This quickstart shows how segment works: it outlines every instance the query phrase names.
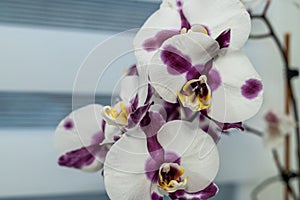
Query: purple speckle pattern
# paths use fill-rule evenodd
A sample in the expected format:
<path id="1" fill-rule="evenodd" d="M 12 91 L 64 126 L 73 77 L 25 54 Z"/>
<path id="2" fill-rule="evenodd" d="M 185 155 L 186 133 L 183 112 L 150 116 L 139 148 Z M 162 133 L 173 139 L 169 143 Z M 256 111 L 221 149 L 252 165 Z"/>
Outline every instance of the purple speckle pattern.
<path id="1" fill-rule="evenodd" d="M 186 28 L 188 31 L 191 27 L 191 26 L 189 22 L 185 16 L 182 9 L 179 9 L 179 13 L 181 18 L 181 28 Z"/>
<path id="2" fill-rule="evenodd" d="M 213 68 L 212 69 L 213 60 L 211 60 L 204 64 L 201 64 L 193 66 L 192 67 L 191 60 L 188 56 L 183 54 L 183 53 L 173 46 L 171 45 L 167 45 L 161 53 L 161 58 L 164 64 L 167 66 L 167 70 L 169 74 L 176 75 L 186 73 L 186 80 L 188 81 L 193 79 L 197 79 L 202 75 L 206 75 L 208 80 L 208 86 L 209 84 L 211 90 L 214 91 L 219 88 L 222 82 L 220 74 L 217 69 Z"/>
<path id="3" fill-rule="evenodd" d="M 212 67 L 212 62 L 210 61 L 204 65 L 196 65 L 190 68 L 186 75 L 187 82 L 188 80 L 197 79 L 202 75 L 206 75 L 208 80 L 207 79 L 207 83 L 210 87 L 211 91 L 215 91 L 217 89 L 221 86 L 222 80 L 220 74 L 217 69 L 213 68 Z"/>
<path id="4" fill-rule="evenodd" d="M 175 153 L 173 152 L 164 152 L 164 156 L 163 157 L 164 159 L 159 162 L 151 157 L 148 158 L 145 164 L 145 170 L 146 176 L 152 183 L 156 184 L 158 180 L 158 175 L 160 166 L 164 163 L 178 163 L 176 164 L 180 165 L 181 161 L 180 157 Z"/>
<path id="5" fill-rule="evenodd" d="M 90 148 L 83 147 L 79 149 L 72 151 L 68 152 L 60 157 L 58 161 L 58 164 L 61 166 L 70 167 L 80 169 L 91 164 L 92 164 L 95 159 L 95 158 L 90 151 L 93 150 L 92 146 L 88 147 Z"/>
<path id="6" fill-rule="evenodd" d="M 219 35 L 216 39 L 217 43 L 218 42 L 221 49 L 224 48 L 225 48 L 229 47 L 230 43 L 231 35 L 231 29 L 228 29 L 226 30 Z"/>
<path id="7" fill-rule="evenodd" d="M 176 1 L 177 7 L 182 7 L 182 1 L 181 0 L 178 0 Z"/>
<path id="8" fill-rule="evenodd" d="M 144 41 L 144 44 L 143 42 L 142 46 L 146 51 L 151 52 L 156 50 L 161 47 L 161 46 L 164 42 L 165 41 L 170 38 L 179 33 L 179 31 L 177 30 L 163 30 L 159 32 L 155 35 L 155 36 Z"/>
<path id="9" fill-rule="evenodd" d="M 179 108 L 180 110 L 180 104 L 178 103 L 170 103 L 165 101 L 163 104 L 164 110 L 166 111 L 167 117 L 166 115 L 166 119 L 167 123 L 169 121 L 177 120 L 180 119 L 180 113 Z"/>
<path id="10" fill-rule="evenodd" d="M 93 135 L 91 144 L 94 145 L 99 144 L 103 141 L 105 136 L 104 135 L 106 123 L 103 119 L 101 125 L 101 130 L 96 133 Z"/>
<path id="11" fill-rule="evenodd" d="M 193 193 L 189 193 L 183 190 L 179 190 L 173 193 L 170 193 L 169 196 L 172 200 L 206 200 L 214 196 L 218 193 L 218 187 L 213 183 L 211 183 L 208 187 L 203 190 L 202 190 L 198 192 Z"/>
<path id="12" fill-rule="evenodd" d="M 180 15 L 181 21 L 181 29 L 184 28 L 186 28 L 188 31 L 191 27 L 191 25 L 184 14 L 182 9 L 183 3 L 181 0 L 177 0 L 176 3 L 177 8 L 178 6 L 178 11 Z"/>
<path id="13" fill-rule="evenodd" d="M 130 99 L 129 104 L 130 104 L 129 108 L 129 112 L 131 113 L 135 111 L 138 107 L 138 105 L 139 99 L 137 94 L 134 98 Z"/>
<path id="14" fill-rule="evenodd" d="M 157 138 L 157 134 L 160 128 L 165 124 L 165 120 L 163 118 L 159 113 L 153 112 L 147 112 L 140 124 L 142 129 L 145 134 L 147 138 L 147 148 L 149 153 L 152 158 L 158 162 L 162 162 L 164 159 L 164 150 L 160 143 L 159 143 Z"/>
<path id="15" fill-rule="evenodd" d="M 129 76 L 133 76 L 138 75 L 138 71 L 137 70 L 136 65 L 134 65 L 130 67 L 127 71 L 127 75 Z"/>
<path id="16" fill-rule="evenodd" d="M 190 71 L 188 70 L 192 67 L 191 60 L 187 55 L 185 55 L 172 45 L 168 45 L 166 46 L 165 46 L 161 53 L 161 59 L 163 62 L 167 67 L 168 72 L 173 75 L 176 75 L 184 73 Z"/>
<path id="17" fill-rule="evenodd" d="M 186 78 L 187 80 L 198 79 L 201 75 L 199 67 L 194 67 L 190 68 L 186 75 Z M 203 67 L 202 68 L 203 70 Z"/>
<path id="18" fill-rule="evenodd" d="M 72 130 L 74 127 L 74 123 L 72 119 L 67 119 L 65 120 L 63 125 L 66 130 Z"/>
<path id="19" fill-rule="evenodd" d="M 144 121 L 142 120 L 152 104 L 153 103 L 148 103 L 144 105 L 139 107 L 131 113 L 130 114 L 128 118 L 128 128 L 132 128 L 135 127 L 141 120 L 141 123 L 145 123 L 146 122 L 146 118 Z"/>
<path id="20" fill-rule="evenodd" d="M 218 69 L 214 69 L 214 68 L 210 70 L 208 74 L 208 81 L 207 79 L 208 85 L 209 85 L 211 90 L 214 91 L 218 89 L 221 85 L 222 81 L 220 74 L 217 70 Z"/>
<path id="21" fill-rule="evenodd" d="M 230 129 L 237 129 L 243 131 L 244 131 L 244 129 L 242 125 L 242 122 L 230 123 L 220 123 L 219 121 L 219 127 L 220 127 L 222 132 L 226 132 Z"/>
<path id="22" fill-rule="evenodd" d="M 92 145 L 96 144 L 100 144 L 104 139 L 104 132 L 100 131 L 99 132 L 93 135 L 92 140 Z"/>
<path id="23" fill-rule="evenodd" d="M 248 79 L 241 88 L 241 92 L 244 97 L 250 100 L 255 99 L 259 94 L 262 91 L 263 87 L 262 82 L 260 80 L 254 79 Z"/>
<path id="24" fill-rule="evenodd" d="M 117 142 L 121 137 L 117 135 L 113 137 L 114 141 Z"/>
<path id="25" fill-rule="evenodd" d="M 150 101 L 153 95 L 153 90 L 151 85 L 149 83 L 148 85 L 147 98 L 146 97 L 145 104 L 150 103 Z"/>

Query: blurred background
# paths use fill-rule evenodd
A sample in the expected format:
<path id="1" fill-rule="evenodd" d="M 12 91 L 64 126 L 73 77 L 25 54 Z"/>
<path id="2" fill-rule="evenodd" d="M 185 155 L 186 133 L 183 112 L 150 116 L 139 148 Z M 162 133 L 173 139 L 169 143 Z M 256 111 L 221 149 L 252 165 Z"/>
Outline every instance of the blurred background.
<path id="1" fill-rule="evenodd" d="M 140 27 L 148 16 L 158 8 L 161 3 L 157 0 L 40 0 L 0 0 L 0 199 L 37 199 L 41 200 L 62 199 L 79 200 L 107 199 L 101 174 L 89 174 L 71 169 L 64 168 L 57 166 L 57 156 L 53 146 L 54 130 L 59 121 L 72 110 L 72 93 L 74 84 L 81 65 L 89 53 L 95 46 L 120 32 Z M 270 150 L 266 148 L 261 138 L 246 132 L 233 132 L 228 136 L 224 136 L 218 145 L 221 159 L 221 168 L 216 180 L 221 190 L 215 200 L 249 200 L 251 192 L 261 181 L 276 174 L 276 168 L 273 162 Z M 250 40 L 242 50 L 247 54 L 264 81 L 265 100 L 261 112 L 246 123 L 260 130 L 264 131 L 263 114 L 271 108 L 283 111 L 284 107 L 284 100 L 283 63 L 271 38 L 263 40 Z M 291 65 L 300 68 L 300 28 L 299 24 L 300 16 L 300 9 L 288 0 L 273 0 L 268 15 L 282 41 L 286 32 L 291 32 Z M 96 103 L 110 104 L 110 97 L 114 92 L 116 84 L 126 68 L 135 63 L 132 52 L 116 61 L 107 69 L 99 62 L 99 68 L 104 72 L 93 91 L 88 87 L 83 87 L 79 90 L 82 106 L 90 101 L 87 96 L 91 92 L 96 92 Z M 280 183 L 275 183 L 260 194 L 259 199 L 283 199 L 283 188 Z M 253 22 L 253 32 L 260 33 L 266 31 L 263 24 L 259 22 Z M 293 83 L 296 88 L 296 95 L 299 99 L 300 86 L 299 79 Z M 113 52 L 116 46 L 112 45 L 106 49 L 106 53 Z M 91 77 L 94 71 L 90 71 Z"/>

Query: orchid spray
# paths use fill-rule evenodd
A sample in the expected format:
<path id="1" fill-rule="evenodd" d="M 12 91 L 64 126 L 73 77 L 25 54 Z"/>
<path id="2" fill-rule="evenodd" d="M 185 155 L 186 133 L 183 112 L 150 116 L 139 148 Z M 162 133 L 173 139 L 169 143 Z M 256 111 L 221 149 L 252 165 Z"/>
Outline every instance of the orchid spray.
<path id="1" fill-rule="evenodd" d="M 216 145 L 222 133 L 227 132 L 233 128 L 243 130 L 242 122 L 250 118 L 256 114 L 262 105 L 263 93 L 263 85 L 260 77 L 245 54 L 240 51 L 247 40 L 250 33 L 250 17 L 244 5 L 238 0 L 163 0 L 159 9 L 150 16 L 135 36 L 133 43 L 137 63 L 128 70 L 122 79 L 120 92 L 118 101 L 110 105 L 91 104 L 75 110 L 59 123 L 55 133 L 60 165 L 88 171 L 102 171 L 107 193 L 112 200 L 161 200 L 165 198 L 174 199 L 205 200 L 217 195 L 218 188 L 214 181 L 219 168 L 219 155 Z"/>

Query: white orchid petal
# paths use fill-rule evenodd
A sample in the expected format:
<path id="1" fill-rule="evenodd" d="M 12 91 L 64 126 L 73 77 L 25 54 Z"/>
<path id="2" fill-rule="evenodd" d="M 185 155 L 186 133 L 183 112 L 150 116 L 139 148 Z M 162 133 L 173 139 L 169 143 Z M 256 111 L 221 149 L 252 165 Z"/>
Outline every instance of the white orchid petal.
<path id="1" fill-rule="evenodd" d="M 142 67 L 138 65 L 137 68 L 139 75 L 138 84 L 139 82 L 138 92 L 138 94 L 137 92 L 139 98 L 138 107 L 143 106 L 145 104 L 148 94 L 148 84 L 149 84 L 147 68 L 142 66 Z"/>
<path id="2" fill-rule="evenodd" d="M 55 146 L 59 154 L 59 164 L 63 166 L 72 167 L 85 171 L 90 172 L 94 172 L 100 170 L 103 166 L 103 164 L 108 148 L 107 146 L 100 146 L 99 144 L 103 141 L 104 137 L 103 129 L 105 125 L 101 117 L 102 106 L 94 104 L 95 105 L 89 105 L 74 111 L 71 114 L 61 121 L 56 130 L 55 135 Z"/>
<path id="3" fill-rule="evenodd" d="M 143 174 L 132 174 L 122 173 L 114 169 L 107 166 L 105 166 L 104 169 L 104 181 L 106 189 L 106 191 L 111 199 L 113 200 L 117 199 L 128 200 L 152 200 L 150 195 L 151 189 L 151 182 L 147 180 L 145 175 Z"/>
<path id="4" fill-rule="evenodd" d="M 101 145 L 106 144 L 111 144 L 115 142 L 117 138 L 121 137 L 122 133 L 122 129 L 121 131 L 120 127 L 112 125 L 106 124 L 105 129 L 105 137 L 101 144 Z"/>
<path id="5" fill-rule="evenodd" d="M 215 38 L 225 30 L 231 28 L 231 37 L 230 46 L 234 48 L 241 48 L 247 40 L 250 33 L 251 25 L 250 17 L 244 5 L 238 0 L 229 0 L 231 1 L 217 0 L 213 1 L 209 0 L 191 0 L 183 3 L 183 11 L 190 24 L 199 24 L 207 26 L 212 37 Z"/>
<path id="6" fill-rule="evenodd" d="M 217 42 L 205 34 L 193 32 L 191 32 L 184 34 L 175 36 L 171 38 L 166 41 L 161 49 L 157 51 L 151 60 L 148 66 L 148 71 L 151 83 L 161 97 L 168 102 L 175 103 L 177 98 L 177 94 L 180 90 L 186 81 L 186 73 L 184 67 L 188 68 L 187 63 L 191 67 L 200 64 L 204 64 L 217 54 L 219 50 L 219 46 Z M 162 57 L 162 53 L 169 52 L 176 56 L 181 58 L 187 64 L 178 63 L 171 63 L 180 66 L 182 64 L 182 68 L 174 69 L 163 62 Z M 177 73 L 170 74 L 170 70 L 178 70 L 181 72 L 176 74 Z"/>
<path id="7" fill-rule="evenodd" d="M 137 129 L 132 129 L 122 136 L 121 139 L 116 142 L 111 148 L 107 155 L 107 158 L 105 162 L 105 166 L 109 168 L 113 168 L 113 169 L 122 173 L 137 174 L 141 173 L 144 174 L 145 170 L 145 165 L 146 161 L 150 156 L 147 149 L 147 144 L 144 133 Z"/>
<path id="8" fill-rule="evenodd" d="M 139 84 L 139 77 L 137 76 L 127 76 L 123 78 L 121 82 L 120 96 L 123 102 L 127 105 L 128 105 L 130 100 L 134 98 L 138 92 Z"/>
<path id="9" fill-rule="evenodd" d="M 209 114 L 212 118 L 220 122 L 224 122 L 231 123 L 243 121 L 248 119 L 255 115 L 261 107 L 263 98 L 262 85 L 261 79 L 246 56 L 240 51 L 233 50 L 235 51 L 228 51 L 225 55 L 221 55 L 215 60 L 213 64 L 213 68 L 219 72 L 221 79 L 221 85 L 213 92 L 212 97 L 211 110 Z"/>
<path id="10" fill-rule="evenodd" d="M 207 134 L 201 130 L 197 128 L 197 124 L 193 124 L 186 121 L 182 121 L 176 120 L 166 123 L 160 130 L 158 135 L 158 139 L 161 144 L 165 150 L 169 151 L 174 152 L 181 157 L 181 166 L 185 169 L 184 177 L 188 177 L 188 181 L 186 190 L 189 192 L 196 192 L 206 188 L 213 180 L 218 172 L 219 164 L 219 160 L 218 151 L 212 138 Z"/>
<path id="11" fill-rule="evenodd" d="M 137 34 L 134 40 L 135 53 L 139 64 L 143 65 L 149 62 L 155 51 L 150 51 L 145 49 L 146 42 L 152 39 L 158 45 L 154 45 L 160 47 L 159 45 L 163 43 L 164 40 L 168 38 L 177 33 L 179 33 L 181 26 L 180 16 L 177 10 L 168 6 L 162 6 L 159 10 L 152 14 L 144 24 Z"/>
<path id="12" fill-rule="evenodd" d="M 102 131 L 102 119 L 101 115 L 102 107 L 103 106 L 94 104 L 86 106 L 74 111 L 61 121 L 56 129 L 55 134 L 55 146 L 57 150 L 60 154 L 86 146 L 92 145 L 94 137 Z"/>

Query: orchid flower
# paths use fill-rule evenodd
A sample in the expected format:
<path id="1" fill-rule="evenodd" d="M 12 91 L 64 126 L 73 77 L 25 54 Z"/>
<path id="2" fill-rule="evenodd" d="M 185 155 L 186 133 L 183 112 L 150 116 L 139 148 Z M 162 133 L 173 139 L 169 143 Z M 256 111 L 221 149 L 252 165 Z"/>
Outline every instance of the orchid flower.
<path id="1" fill-rule="evenodd" d="M 60 157 L 58 161 L 59 165 L 79 169 L 92 172 L 102 169 L 106 155 L 110 147 L 121 134 L 121 131 L 117 127 L 108 125 L 101 116 L 101 112 L 103 108 L 101 105 L 92 104 L 81 108 L 72 112 L 60 122 L 55 132 L 55 145 Z"/>
<path id="2" fill-rule="evenodd" d="M 262 103 L 262 84 L 261 79 L 246 56 L 241 51 L 232 49 L 231 47 L 221 48 L 222 44 L 203 33 L 190 31 L 184 34 L 174 36 L 164 42 L 162 46 L 154 55 L 148 65 L 148 70 L 150 83 L 164 100 L 171 103 L 176 103 L 179 99 L 183 106 L 188 107 L 194 111 L 208 110 L 208 115 L 219 122 L 232 123 L 243 121 L 253 116 L 259 109 Z"/>
<path id="3" fill-rule="evenodd" d="M 187 0 L 183 1 L 177 0 L 165 0 L 158 11 L 153 14 L 145 23 L 137 35 L 134 41 L 137 59 L 141 65 L 147 67 L 151 84 L 165 101 L 175 103 L 178 98 L 183 105 L 190 108 L 195 111 L 199 111 L 209 109 L 209 116 L 218 121 L 228 123 L 233 123 L 243 121 L 253 116 L 259 109 L 262 103 L 262 84 L 260 78 L 245 55 L 237 50 L 243 46 L 249 35 L 250 31 L 250 19 L 249 15 L 241 2 L 237 0 L 229 1 Z M 206 7 L 200 12 L 201 7 Z"/>
<path id="4" fill-rule="evenodd" d="M 146 111 L 150 108 L 151 104 L 150 100 L 152 96 L 152 90 L 151 86 L 146 83 L 141 86 L 141 82 L 143 82 L 137 72 L 136 66 L 132 66 L 128 71 L 127 75 L 122 79 L 120 95 L 121 101 L 117 102 L 114 106 L 106 106 L 104 107 L 102 115 L 105 119 L 108 124 L 118 126 L 122 128 L 132 128 L 137 125 L 142 118 Z"/>
<path id="5" fill-rule="evenodd" d="M 271 111 L 269 111 L 265 116 L 265 121 L 267 126 L 265 132 L 264 139 L 266 143 L 269 147 L 277 147 L 277 146 L 282 144 L 283 140 L 283 139 L 286 135 L 291 133 L 293 129 L 296 125 L 296 123 L 291 117 L 284 114 L 281 114 L 277 112 Z"/>
<path id="6" fill-rule="evenodd" d="M 250 33 L 251 24 L 249 15 L 244 6 L 239 0 L 232 0 L 228 1 L 220 0 L 163 0 L 159 10 L 152 14 L 140 29 L 136 36 L 134 41 L 135 51 L 139 64 L 143 65 L 147 64 L 155 53 L 157 49 L 159 49 L 166 40 L 176 35 L 185 33 L 191 30 L 195 32 L 201 32 L 210 36 L 214 39 L 220 40 L 224 34 L 228 36 L 228 29 L 230 29 L 231 37 L 231 47 L 237 49 L 241 48 L 247 40 Z"/>
<path id="7" fill-rule="evenodd" d="M 134 127 L 141 119 L 150 106 L 146 98 L 146 105 L 139 105 L 139 100 L 144 98 L 138 98 L 137 94 L 138 92 L 137 86 L 138 82 L 138 77 L 133 67 L 129 69 L 128 74 L 122 81 L 122 87 L 120 96 L 123 101 L 117 103 L 114 107 L 98 105 L 98 104 L 89 105 L 74 111 L 61 121 L 56 130 L 56 145 L 60 156 L 59 159 L 59 165 L 81 169 L 85 171 L 96 171 L 101 170 L 107 153 L 112 145 L 121 137 L 125 130 L 125 128 Z M 133 94 L 134 98 L 130 99 Z M 149 94 L 151 96 L 150 91 Z"/>
<path id="8" fill-rule="evenodd" d="M 190 200 L 194 199 L 203 200 L 207 199 L 215 195 L 218 190 L 216 185 L 212 183 L 218 171 L 219 161 L 218 152 L 214 142 L 210 136 L 199 129 L 195 128 L 193 124 L 186 121 L 176 120 L 165 123 L 161 115 L 155 112 L 148 112 L 141 123 L 141 129 L 131 129 L 113 145 L 108 154 L 104 167 L 104 180 L 106 189 L 108 194 L 112 200 L 120 199 L 127 200 L 162 200 L 164 195 L 172 199 L 186 199 Z"/>

